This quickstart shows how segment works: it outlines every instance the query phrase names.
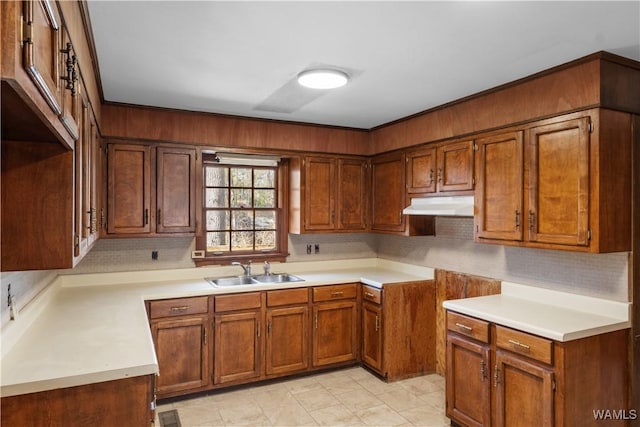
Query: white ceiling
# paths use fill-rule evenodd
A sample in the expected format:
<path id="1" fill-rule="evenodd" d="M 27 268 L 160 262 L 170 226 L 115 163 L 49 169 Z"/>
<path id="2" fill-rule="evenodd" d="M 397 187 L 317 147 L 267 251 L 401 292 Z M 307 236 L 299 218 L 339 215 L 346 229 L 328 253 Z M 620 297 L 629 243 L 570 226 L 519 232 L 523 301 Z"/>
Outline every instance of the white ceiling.
<path id="1" fill-rule="evenodd" d="M 601 50 L 640 61 L 640 1 L 494 2 L 300 1 L 276 2 L 222 1 L 106 1 L 89 0 L 88 5 L 95 41 L 105 101 L 360 128 L 368 129 L 532 74 Z M 296 74 L 314 65 L 328 65 L 348 71 L 353 77 L 347 86 L 331 91 L 304 89 L 295 83 Z"/>

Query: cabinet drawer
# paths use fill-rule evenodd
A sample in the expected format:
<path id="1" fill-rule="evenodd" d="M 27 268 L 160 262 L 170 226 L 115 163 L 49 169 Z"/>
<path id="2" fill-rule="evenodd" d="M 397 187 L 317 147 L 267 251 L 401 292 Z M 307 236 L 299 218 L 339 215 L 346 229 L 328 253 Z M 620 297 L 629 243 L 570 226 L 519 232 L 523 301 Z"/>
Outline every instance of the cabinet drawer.
<path id="1" fill-rule="evenodd" d="M 464 315 L 448 311 L 447 314 L 447 329 L 472 338 L 482 342 L 489 343 L 489 322 Z"/>
<path id="2" fill-rule="evenodd" d="M 313 302 L 323 301 L 345 299 L 356 298 L 357 290 L 357 284 L 352 284 L 336 285 L 317 287 L 313 287 Z"/>
<path id="3" fill-rule="evenodd" d="M 363 300 L 369 301 L 377 304 L 381 304 L 381 300 L 382 290 L 374 287 L 368 286 L 363 286 L 362 289 L 362 296 Z"/>
<path id="4" fill-rule="evenodd" d="M 149 305 L 150 317 L 152 319 L 167 317 L 207 313 L 208 309 L 208 296 L 203 296 L 201 297 L 196 297 L 173 299 L 166 300 L 150 301 Z"/>
<path id="5" fill-rule="evenodd" d="M 526 333 L 501 326 L 496 326 L 496 346 L 500 348 L 524 355 L 547 364 L 552 364 L 553 341 L 547 339 L 531 335 Z"/>
<path id="6" fill-rule="evenodd" d="M 250 293 L 246 293 L 215 296 L 214 305 L 214 311 L 219 312 L 243 310 L 261 308 L 261 292 L 252 292 Z"/>
<path id="7" fill-rule="evenodd" d="M 308 288 L 304 288 L 290 289 L 285 290 L 281 290 L 267 291 L 267 306 L 271 307 L 275 306 L 279 306 L 295 304 L 304 304 L 308 302 Z"/>

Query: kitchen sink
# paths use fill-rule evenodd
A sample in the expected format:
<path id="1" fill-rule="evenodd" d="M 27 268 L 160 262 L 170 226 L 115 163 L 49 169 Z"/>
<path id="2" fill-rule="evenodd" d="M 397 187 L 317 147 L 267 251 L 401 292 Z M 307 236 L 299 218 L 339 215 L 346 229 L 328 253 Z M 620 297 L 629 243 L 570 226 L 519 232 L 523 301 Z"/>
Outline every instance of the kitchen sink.
<path id="1" fill-rule="evenodd" d="M 218 287 L 223 287 L 247 285 L 251 285 L 273 283 L 281 283 L 305 281 L 297 276 L 285 273 L 281 274 L 260 275 L 246 276 L 232 276 L 216 278 L 205 278 L 211 285 Z"/>
<path id="2" fill-rule="evenodd" d="M 230 276 L 232 277 L 209 278 L 205 278 L 208 282 L 217 287 L 223 287 L 232 286 L 245 285 L 258 284 L 258 282 L 254 280 L 251 276 Z"/>
<path id="3" fill-rule="evenodd" d="M 256 280 L 261 283 L 275 283 L 294 282 L 305 281 L 297 276 L 285 273 L 280 274 L 262 275 L 252 276 L 254 280 Z"/>

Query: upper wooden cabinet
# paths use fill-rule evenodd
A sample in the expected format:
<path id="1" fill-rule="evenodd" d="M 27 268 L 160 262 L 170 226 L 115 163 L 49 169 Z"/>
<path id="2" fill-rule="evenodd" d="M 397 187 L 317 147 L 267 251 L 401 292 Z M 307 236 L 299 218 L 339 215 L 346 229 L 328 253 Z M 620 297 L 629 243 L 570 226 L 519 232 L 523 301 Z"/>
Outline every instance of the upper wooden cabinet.
<path id="1" fill-rule="evenodd" d="M 529 130 L 529 137 L 527 150 L 529 171 L 528 176 L 528 240 L 533 242 L 580 246 L 587 246 L 589 238 L 589 205 L 590 169 L 589 160 L 590 130 L 591 122 L 589 117 L 579 118 L 535 127 Z"/>
<path id="2" fill-rule="evenodd" d="M 61 20 L 55 3 L 48 0 L 30 0 L 24 2 L 24 28 L 26 32 L 24 43 L 24 67 L 32 80 L 53 112 L 58 115 L 62 115 L 62 99 L 64 87 L 61 83 L 59 71 L 61 44 Z"/>
<path id="3" fill-rule="evenodd" d="M 401 213 L 405 206 L 405 155 L 402 151 L 392 153 L 375 157 L 372 162 L 372 220 L 371 227 L 373 231 L 394 232 L 404 232 L 405 228 L 405 216 Z"/>
<path id="4" fill-rule="evenodd" d="M 156 151 L 156 181 L 157 185 L 156 194 L 156 232 L 160 233 L 189 232 L 195 232 L 195 177 L 196 173 L 195 158 L 195 150 L 190 148 L 158 147 Z"/>
<path id="5" fill-rule="evenodd" d="M 109 144 L 107 161 L 108 165 L 108 179 L 107 194 L 108 198 L 107 215 L 107 227 L 108 233 L 120 234 L 131 233 L 149 233 L 151 229 L 149 221 L 150 212 L 151 176 L 151 149 L 148 145 L 126 144 Z"/>
<path id="6" fill-rule="evenodd" d="M 476 239 L 483 239 L 522 240 L 524 227 L 523 196 L 523 131 L 513 131 L 478 139 L 476 143 L 478 148 L 475 161 L 478 177 L 476 185 L 475 198 L 476 213 L 475 217 L 476 227 Z"/>
<path id="7" fill-rule="evenodd" d="M 409 204 L 405 186 L 406 180 L 406 158 L 404 152 L 394 152 L 377 156 L 372 161 L 372 168 L 371 185 L 372 189 L 371 200 L 371 230 L 376 232 L 405 235 L 433 235 L 435 231 L 435 217 L 419 216 L 407 216 L 402 213 L 403 209 Z"/>
<path id="8" fill-rule="evenodd" d="M 410 196 L 418 196 L 464 194 L 470 193 L 474 186 L 473 165 L 473 140 L 465 141 L 451 142 L 436 146 L 430 146 L 406 152 L 407 170 L 407 192 Z"/>
<path id="9" fill-rule="evenodd" d="M 81 82 L 80 63 L 74 43 L 87 47 L 85 34 L 76 30 L 83 27 L 74 21 L 80 14 L 71 13 L 63 19 L 58 2 L 46 0 L 30 0 L 22 2 L 14 1 L 1 2 L 0 7 L 2 24 L 0 28 L 3 49 L 1 66 L 2 90 L 3 138 L 57 142 L 72 150 L 82 131 L 78 122 L 82 109 L 78 97 Z M 85 76 L 95 89 L 96 85 L 91 67 L 85 67 Z M 67 28 L 75 28 L 74 40 Z M 92 60 L 86 60 L 84 65 L 91 64 Z"/>
<path id="10" fill-rule="evenodd" d="M 156 147 L 144 144 L 109 144 L 107 161 L 108 165 L 107 190 L 107 234 L 143 235 L 173 233 L 193 233 L 195 229 L 195 188 L 196 152 L 194 148 Z"/>
<path id="11" fill-rule="evenodd" d="M 427 147 L 416 150 L 409 151 L 406 155 L 407 193 L 412 194 L 428 194 L 436 192 L 437 184 L 437 174 L 436 151 L 436 147 Z"/>
<path id="12" fill-rule="evenodd" d="M 476 190 L 475 241 L 512 244 L 534 247 L 594 252 L 613 252 L 630 250 L 631 205 L 630 192 L 631 160 L 631 118 L 629 114 L 597 109 L 533 123 L 528 127 L 491 135 L 477 140 L 478 150 L 476 156 L 478 183 Z"/>
<path id="13" fill-rule="evenodd" d="M 368 161 L 360 158 L 330 157 L 306 156 L 308 157 L 292 159 L 290 167 L 290 224 L 289 231 L 296 234 L 305 233 L 355 231 L 365 231 L 367 227 L 367 201 Z"/>

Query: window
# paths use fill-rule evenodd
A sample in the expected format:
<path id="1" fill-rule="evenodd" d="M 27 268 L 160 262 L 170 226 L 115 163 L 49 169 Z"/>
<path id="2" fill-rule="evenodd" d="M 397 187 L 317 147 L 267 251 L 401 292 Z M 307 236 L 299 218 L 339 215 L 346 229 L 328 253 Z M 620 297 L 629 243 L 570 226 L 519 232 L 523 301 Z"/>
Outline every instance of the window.
<path id="1" fill-rule="evenodd" d="M 258 166 L 239 163 L 238 159 L 234 159 L 233 164 L 218 163 L 213 156 L 204 155 L 203 160 L 203 192 L 202 229 L 203 238 L 198 239 L 197 249 L 204 250 L 206 259 L 215 261 L 236 260 L 243 258 L 254 259 L 272 259 L 282 256 L 282 240 L 286 238 L 286 234 L 282 232 L 281 208 L 279 204 L 279 168 L 275 166 Z"/>

